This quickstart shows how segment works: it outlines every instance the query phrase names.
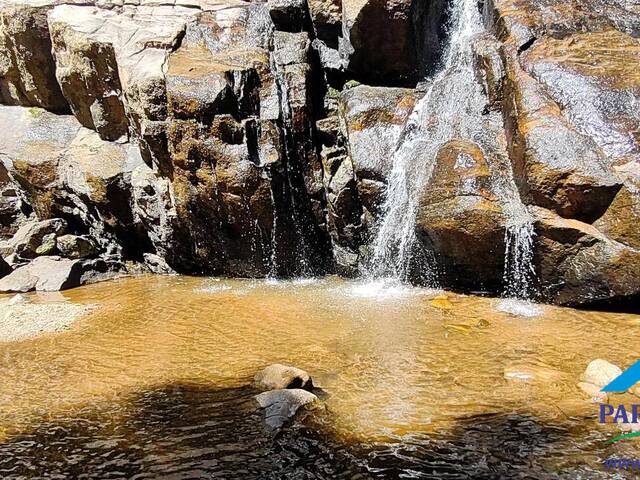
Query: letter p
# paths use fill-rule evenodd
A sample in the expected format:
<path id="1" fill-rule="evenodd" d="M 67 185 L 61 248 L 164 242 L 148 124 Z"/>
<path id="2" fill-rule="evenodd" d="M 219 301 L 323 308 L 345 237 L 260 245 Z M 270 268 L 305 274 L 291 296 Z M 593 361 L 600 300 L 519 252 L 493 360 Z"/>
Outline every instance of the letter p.
<path id="1" fill-rule="evenodd" d="M 602 424 L 606 423 L 606 417 L 612 415 L 614 411 L 614 409 L 613 405 L 607 404 L 600 404 L 600 408 L 599 421 Z"/>

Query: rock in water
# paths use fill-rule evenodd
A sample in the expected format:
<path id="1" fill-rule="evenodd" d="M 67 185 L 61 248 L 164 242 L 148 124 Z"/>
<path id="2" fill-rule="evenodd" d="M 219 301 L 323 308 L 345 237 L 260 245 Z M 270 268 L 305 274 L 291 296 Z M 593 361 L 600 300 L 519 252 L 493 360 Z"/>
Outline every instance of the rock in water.
<path id="1" fill-rule="evenodd" d="M 585 382 L 595 385 L 597 387 L 601 388 L 607 385 L 622 373 L 622 371 L 619 367 L 601 359 L 596 359 L 589 363 L 583 377 Z"/>
<path id="2" fill-rule="evenodd" d="M 26 295 L 20 294 L 16 294 L 10 299 L 9 299 L 8 303 L 9 305 L 13 305 L 31 303 L 31 300 Z"/>
<path id="3" fill-rule="evenodd" d="M 290 419 L 294 416 L 301 407 L 312 404 L 318 401 L 317 396 L 305 390 L 299 389 L 277 389 L 264 392 L 256 396 L 256 400 L 261 408 L 265 409 L 265 420 L 268 426 L 275 428 L 280 428 Z"/>
<path id="4" fill-rule="evenodd" d="M 303 370 L 294 367 L 278 364 L 273 364 L 260 371 L 255 375 L 253 385 L 256 388 L 264 391 L 268 390 L 285 389 L 300 389 L 311 390 L 313 386 L 312 380 L 308 373 Z"/>
<path id="5" fill-rule="evenodd" d="M 34 290 L 41 291 L 58 291 L 76 287 L 82 285 L 107 280 L 126 273 L 125 267 L 118 262 L 96 259 L 90 260 L 66 259 L 56 256 L 43 256 L 35 259 L 28 264 L 17 268 L 10 274 L 0 280 L 0 292 L 26 292 Z"/>

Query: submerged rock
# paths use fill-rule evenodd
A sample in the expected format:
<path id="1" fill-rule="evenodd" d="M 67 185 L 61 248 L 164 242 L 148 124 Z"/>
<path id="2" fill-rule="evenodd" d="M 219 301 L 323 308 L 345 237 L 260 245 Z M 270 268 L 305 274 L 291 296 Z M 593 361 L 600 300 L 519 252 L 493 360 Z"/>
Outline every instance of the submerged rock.
<path id="1" fill-rule="evenodd" d="M 254 377 L 253 386 L 258 389 L 263 390 L 288 389 L 298 389 L 313 390 L 313 383 L 311 378 L 307 372 L 295 367 L 278 364 L 273 364 L 258 372 Z"/>
<path id="2" fill-rule="evenodd" d="M 295 388 L 293 389 L 280 389 L 267 391 L 260 394 L 255 397 L 257 402 L 261 408 L 265 409 L 265 422 L 272 428 L 280 428 L 292 418 L 298 411 L 302 407 L 309 408 L 318 401 L 318 397 L 312 393 L 305 390 Z"/>

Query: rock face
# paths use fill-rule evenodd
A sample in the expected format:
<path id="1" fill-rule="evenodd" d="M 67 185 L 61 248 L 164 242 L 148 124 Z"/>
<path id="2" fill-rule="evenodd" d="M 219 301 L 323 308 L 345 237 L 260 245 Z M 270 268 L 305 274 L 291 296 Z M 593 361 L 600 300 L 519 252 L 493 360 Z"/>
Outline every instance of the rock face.
<path id="1" fill-rule="evenodd" d="M 440 281 L 448 285 L 489 288 L 499 285 L 504 252 L 503 240 L 504 236 L 505 214 L 501 205 L 491 187 L 491 173 L 482 149 L 478 145 L 464 141 L 454 140 L 444 145 L 439 152 L 434 172 L 421 200 L 417 221 L 417 228 L 424 248 L 436 252 L 436 261 L 441 267 Z"/>
<path id="2" fill-rule="evenodd" d="M 439 57 L 442 31 L 446 16 L 447 2 L 439 0 L 424 2 L 413 2 L 406 0 L 342 0 L 342 17 L 343 35 L 340 44 L 340 49 L 343 56 L 348 58 L 348 68 L 361 77 L 373 82 L 401 84 L 417 80 L 419 75 L 432 68 Z"/>
<path id="3" fill-rule="evenodd" d="M 0 6 L 0 252 L 23 285 L 38 289 L 38 276 L 27 272 L 56 255 L 61 278 L 72 278 L 70 265 L 86 264 L 79 282 L 112 274 L 128 261 L 156 272 L 252 276 L 357 275 L 370 256 L 370 243 L 382 218 L 396 151 L 404 138 L 409 117 L 429 88 L 454 24 L 447 1 L 318 0 L 126 2 L 111 0 L 6 0 Z M 482 3 L 487 30 L 472 39 L 472 76 L 482 94 L 471 138 L 455 130 L 426 163 L 434 170 L 419 192 L 415 225 L 417 258 L 426 258 L 445 288 L 503 292 L 504 260 L 516 202 L 534 223 L 533 247 L 539 298 L 556 304 L 577 305 L 632 302 L 639 297 L 640 137 L 638 56 L 640 13 L 630 2 L 494 0 Z M 421 260 L 411 270 L 412 280 L 424 280 Z M 78 282 L 53 280 L 46 285 L 67 286 Z M 456 106 L 456 91 L 446 101 Z M 433 114 L 425 123 L 443 121 Z"/>

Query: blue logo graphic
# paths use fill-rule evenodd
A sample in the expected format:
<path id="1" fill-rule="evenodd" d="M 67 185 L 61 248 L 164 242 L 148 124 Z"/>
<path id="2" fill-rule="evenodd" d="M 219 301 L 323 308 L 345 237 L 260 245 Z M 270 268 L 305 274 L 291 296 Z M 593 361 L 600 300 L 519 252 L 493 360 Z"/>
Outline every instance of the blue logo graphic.
<path id="1" fill-rule="evenodd" d="M 601 391 L 604 392 L 620 393 L 628 390 L 640 381 L 640 360 L 635 363 L 602 389 Z"/>

